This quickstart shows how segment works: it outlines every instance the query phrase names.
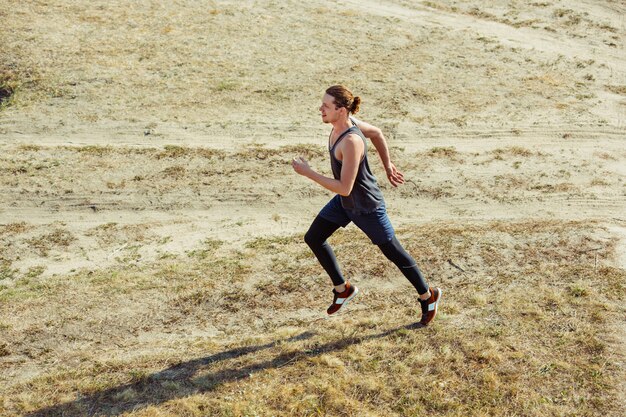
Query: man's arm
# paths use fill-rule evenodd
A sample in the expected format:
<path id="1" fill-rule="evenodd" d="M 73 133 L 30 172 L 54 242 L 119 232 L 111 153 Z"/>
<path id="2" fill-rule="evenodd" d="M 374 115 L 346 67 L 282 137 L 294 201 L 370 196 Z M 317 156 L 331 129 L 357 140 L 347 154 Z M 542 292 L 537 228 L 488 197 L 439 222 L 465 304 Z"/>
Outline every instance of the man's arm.
<path id="1" fill-rule="evenodd" d="M 404 179 L 403 175 L 395 166 L 391 161 L 387 144 L 381 129 L 368 123 L 362 121 L 353 117 L 352 119 L 366 137 L 369 138 L 376 149 L 384 166 L 389 182 L 395 187 L 404 183 Z"/>
<path id="2" fill-rule="evenodd" d="M 309 178 L 329 190 L 343 196 L 348 196 L 351 192 L 355 182 L 358 171 L 359 164 L 364 151 L 364 145 L 362 139 L 356 135 L 350 134 L 342 141 L 340 149 L 341 154 L 342 166 L 341 172 L 339 180 L 323 176 L 312 169 L 304 158 L 300 157 L 293 159 L 292 164 L 294 170 L 299 174 Z"/>

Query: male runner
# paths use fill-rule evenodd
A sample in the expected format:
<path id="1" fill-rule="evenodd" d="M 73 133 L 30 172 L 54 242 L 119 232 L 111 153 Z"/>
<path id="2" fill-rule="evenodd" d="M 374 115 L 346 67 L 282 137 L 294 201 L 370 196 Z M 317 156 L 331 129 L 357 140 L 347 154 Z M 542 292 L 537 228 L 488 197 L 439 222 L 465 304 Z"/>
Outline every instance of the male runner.
<path id="1" fill-rule="evenodd" d="M 326 177 L 313 170 L 303 157 L 293 158 L 292 165 L 297 173 L 307 177 L 336 194 L 320 212 L 313 222 L 305 236 L 305 240 L 333 282 L 334 301 L 327 310 L 328 315 L 335 314 L 358 294 L 358 288 L 345 279 L 340 271 L 334 252 L 326 240 L 340 227 L 345 227 L 352 221 L 379 247 L 386 257 L 394 263 L 417 290 L 422 312 L 420 324 L 427 325 L 435 318 L 442 292 L 439 288 L 429 288 L 414 260 L 404 249 L 397 239 L 386 212 L 384 198 L 368 163 L 365 136 L 370 137 L 380 156 L 390 182 L 394 187 L 405 182 L 403 176 L 391 162 L 385 139 L 380 129 L 349 116 L 358 112 L 361 100 L 353 95 L 345 86 L 335 85 L 327 89 L 319 109 L 324 123 L 329 123 L 333 126 L 329 139 L 329 151 L 333 178 Z"/>

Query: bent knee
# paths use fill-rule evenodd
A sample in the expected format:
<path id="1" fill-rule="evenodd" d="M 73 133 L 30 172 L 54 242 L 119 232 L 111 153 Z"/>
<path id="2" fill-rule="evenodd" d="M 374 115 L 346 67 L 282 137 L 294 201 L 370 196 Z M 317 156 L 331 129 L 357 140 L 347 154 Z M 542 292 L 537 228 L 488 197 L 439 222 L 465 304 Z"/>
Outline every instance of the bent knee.
<path id="1" fill-rule="evenodd" d="M 320 242 L 320 238 L 314 233 L 310 230 L 304 235 L 304 240 L 307 245 L 312 248 L 318 246 L 319 246 L 324 242 Z"/>
<path id="2" fill-rule="evenodd" d="M 378 245 L 381 250 L 386 257 L 400 268 L 411 268 L 416 266 L 415 260 L 411 257 L 397 240 L 395 237 L 393 239 L 381 245 Z"/>

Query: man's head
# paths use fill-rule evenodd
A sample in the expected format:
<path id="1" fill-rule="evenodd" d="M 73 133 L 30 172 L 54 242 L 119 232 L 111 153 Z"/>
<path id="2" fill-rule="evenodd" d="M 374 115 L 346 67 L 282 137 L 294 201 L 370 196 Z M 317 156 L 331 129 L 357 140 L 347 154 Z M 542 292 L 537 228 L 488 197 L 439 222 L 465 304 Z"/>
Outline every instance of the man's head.
<path id="1" fill-rule="evenodd" d="M 319 109 L 322 115 L 323 122 L 328 123 L 334 123 L 335 121 L 348 118 L 349 114 L 353 114 L 359 111 L 361 101 L 360 97 L 354 97 L 352 93 L 343 85 L 334 85 L 327 89 L 323 98 L 322 103 Z"/>

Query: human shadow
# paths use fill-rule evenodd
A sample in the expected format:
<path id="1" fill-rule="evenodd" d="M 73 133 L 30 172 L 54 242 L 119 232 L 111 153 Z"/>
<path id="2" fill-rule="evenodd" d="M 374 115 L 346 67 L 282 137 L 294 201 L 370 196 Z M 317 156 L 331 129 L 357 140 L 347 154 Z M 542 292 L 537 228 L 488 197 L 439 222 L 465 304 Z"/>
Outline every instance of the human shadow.
<path id="1" fill-rule="evenodd" d="M 257 372 L 286 366 L 298 359 L 317 356 L 330 352 L 342 350 L 349 346 L 367 341 L 386 337 L 403 329 L 412 330 L 424 327 L 418 322 L 394 328 L 381 333 L 362 336 L 350 336 L 303 351 L 281 353 L 272 359 L 240 367 L 235 367 L 211 373 L 194 376 L 206 368 L 218 362 L 237 358 L 274 347 L 281 344 L 309 339 L 316 334 L 312 332 L 305 332 L 293 337 L 256 346 L 249 346 L 237 348 L 174 365 L 164 370 L 144 377 L 134 382 L 80 396 L 76 400 L 44 408 L 28 413 L 25 417 L 80 416 L 114 416 L 153 405 L 157 405 L 178 398 L 211 391 L 219 385 L 248 377 Z"/>

